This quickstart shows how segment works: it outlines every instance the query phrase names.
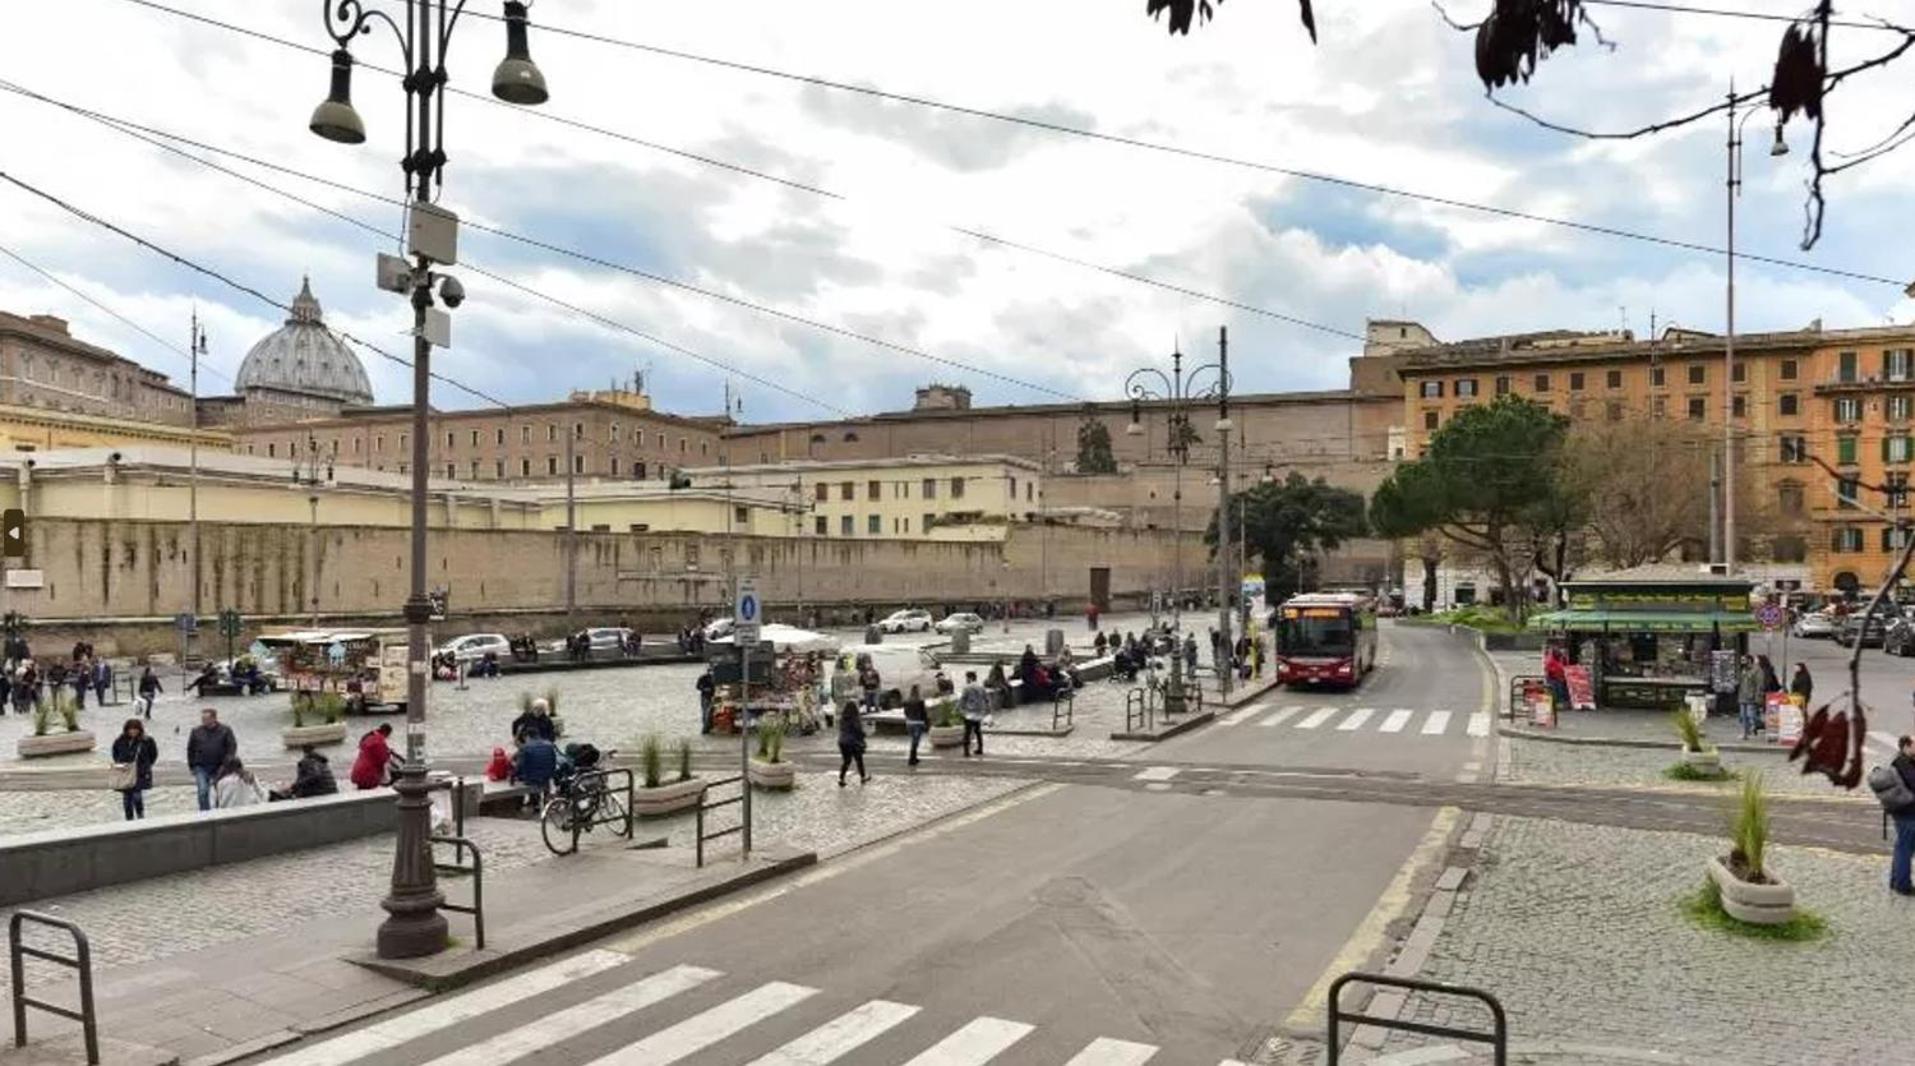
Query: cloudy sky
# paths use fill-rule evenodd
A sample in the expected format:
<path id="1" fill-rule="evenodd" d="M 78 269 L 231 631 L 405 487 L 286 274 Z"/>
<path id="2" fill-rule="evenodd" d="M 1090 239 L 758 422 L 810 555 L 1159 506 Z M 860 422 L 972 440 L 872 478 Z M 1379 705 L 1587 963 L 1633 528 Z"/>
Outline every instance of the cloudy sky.
<path id="1" fill-rule="evenodd" d="M 534 112 L 451 98 L 443 203 L 474 221 L 897 346 L 883 346 L 467 229 L 462 260 L 733 369 L 749 421 L 901 409 L 926 381 L 964 382 L 986 403 L 1116 396 L 1126 372 L 1182 346 L 1209 357 L 1218 325 L 1229 325 L 1240 390 L 1341 388 L 1366 318 L 1415 318 L 1446 338 L 1536 329 L 1724 325 L 1720 258 L 1024 127 L 534 30 L 532 46 L 553 98 Z M 1723 236 L 1723 124 L 1718 120 L 1642 142 L 1592 143 L 1538 129 L 1482 100 L 1468 37 L 1448 30 L 1425 0 L 1318 0 L 1321 43 L 1311 47 L 1288 0 L 1227 0 L 1213 25 L 1180 39 L 1144 18 L 1142 0 L 985 0 L 969 3 L 542 0 L 535 22 L 1267 164 L 1719 246 Z M 361 67 L 354 88 L 370 139 L 354 149 L 319 140 L 305 126 L 328 78 L 325 59 L 124 0 L 9 4 L 0 76 L 34 92 L 387 196 L 399 195 L 404 124 L 396 81 Z M 407 307 L 371 284 L 379 236 L 42 103 L 0 93 L 0 169 L 284 301 L 307 272 L 332 324 L 403 352 Z M 662 408 L 694 414 L 720 408 L 725 370 L 470 273 L 439 370 L 496 397 L 528 403 L 644 370 Z M 1571 123 L 1616 129 L 1678 113 L 1765 80 L 1780 24 L 1596 7 L 1614 53 L 1587 46 L 1559 55 L 1511 99 Z M 206 391 L 224 390 L 248 346 L 282 317 L 266 305 L 0 184 L 0 243 L 146 328 L 182 343 L 193 307 L 211 324 Z M 1806 130 L 1792 127 L 1793 155 L 1770 159 L 1766 116 L 1754 118 L 1742 208 L 1742 249 L 1895 279 L 1915 274 L 1906 252 L 1915 148 L 1834 180 L 1823 242 L 1799 254 Z M 1897 287 L 1769 266 L 1742 268 L 1741 329 L 1874 325 L 1915 315 Z M 0 309 L 67 316 L 78 333 L 184 380 L 184 358 L 0 256 Z M 1911 109 L 1911 62 L 1843 89 L 1834 104 L 1833 149 L 1868 145 Z M 170 4 L 313 47 L 332 46 L 311 0 L 167 0 Z M 348 192 L 229 161 L 234 168 L 387 232 L 399 226 L 398 209 Z M 505 42 L 497 22 L 466 19 L 452 44 L 452 84 L 483 93 Z M 1248 312 L 964 235 L 974 230 L 1260 309 Z M 365 357 L 382 402 L 410 395 L 404 367 Z M 1838 64 L 1894 43 L 1880 34 L 1837 30 Z M 354 45 L 363 63 L 397 67 L 397 46 L 383 29 Z M 707 157 L 836 194 L 828 198 L 633 142 Z M 1915 2 L 1884 0 L 1873 13 L 1915 22 Z M 1735 0 L 1744 10 L 1793 13 L 1786 0 Z M 1489 0 L 1453 0 L 1458 19 L 1477 18 Z M 435 403 L 468 407 L 479 401 L 441 388 Z"/>

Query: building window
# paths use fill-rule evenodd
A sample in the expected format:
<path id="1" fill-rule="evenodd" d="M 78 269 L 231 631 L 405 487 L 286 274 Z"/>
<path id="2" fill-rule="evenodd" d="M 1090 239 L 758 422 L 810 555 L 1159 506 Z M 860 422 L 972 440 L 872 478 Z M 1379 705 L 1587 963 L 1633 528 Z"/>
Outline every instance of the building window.
<path id="1" fill-rule="evenodd" d="M 882 483 L 878 480 L 869 480 L 867 483 L 867 499 L 875 501 L 881 499 L 882 487 Z"/>
<path id="2" fill-rule="evenodd" d="M 1439 427 L 1439 413 L 1435 410 L 1429 410 L 1424 412 L 1424 423 L 1426 430 L 1434 431 Z"/>
<path id="3" fill-rule="evenodd" d="M 937 480 L 933 478 L 924 478 L 921 483 L 921 495 L 924 500 L 936 499 Z"/>
<path id="4" fill-rule="evenodd" d="M 1008 495 L 1011 500 L 1015 500 L 1018 492 L 1017 481 L 1014 476 L 1009 478 L 1009 491 Z"/>
<path id="5" fill-rule="evenodd" d="M 881 516 L 877 515 L 868 515 L 866 526 L 868 535 L 882 535 L 882 523 Z"/>
<path id="6" fill-rule="evenodd" d="M 1844 465 L 1854 465 L 1857 461 L 1857 442 L 1858 438 L 1853 435 L 1845 435 L 1837 437 L 1837 463 Z"/>
<path id="7" fill-rule="evenodd" d="M 356 455 L 360 454 L 362 450 L 363 438 L 353 438 L 353 453 Z"/>
<path id="8" fill-rule="evenodd" d="M 709 441 L 701 441 L 700 449 L 701 455 L 709 455 Z"/>
<path id="9" fill-rule="evenodd" d="M 1838 354 L 1838 382 L 1845 383 L 1852 383 L 1856 381 L 1858 369 L 1858 357 L 1855 351 L 1845 351 Z"/>
<path id="10" fill-rule="evenodd" d="M 1908 502 L 1908 484 L 1909 474 L 1905 472 L 1891 472 L 1886 475 L 1886 501 L 1888 506 L 1893 509 L 1899 509 L 1905 507 Z"/>
<path id="11" fill-rule="evenodd" d="M 1441 398 L 1443 394 L 1443 383 L 1439 381 L 1423 381 L 1421 385 L 1420 394 L 1422 398 Z"/>
<path id="12" fill-rule="evenodd" d="M 1859 527 L 1840 527 L 1832 530 L 1831 550 L 1838 553 L 1848 553 L 1862 551 L 1863 533 Z"/>
<path id="13" fill-rule="evenodd" d="M 1690 397 L 1687 403 L 1688 418 L 1696 422 L 1704 420 L 1706 412 L 1706 399 L 1702 397 Z"/>
<path id="14" fill-rule="evenodd" d="M 1622 420 L 1623 414 L 1623 407 L 1621 403 L 1617 401 L 1608 401 L 1605 405 L 1605 415 L 1608 422 L 1618 422 Z"/>
<path id="15" fill-rule="evenodd" d="M 931 514 L 923 514 L 921 518 L 920 530 L 925 535 L 929 535 L 932 530 L 935 520 L 935 516 Z"/>
<path id="16" fill-rule="evenodd" d="M 1903 382 L 1911 379 L 1911 351 L 1907 349 L 1890 349 L 1883 352 L 1883 373 L 1886 380 L 1894 382 Z"/>
<path id="17" fill-rule="evenodd" d="M 744 505 L 736 505 L 734 508 L 734 521 L 741 526 L 749 525 L 750 517 L 749 507 Z"/>
<path id="18" fill-rule="evenodd" d="M 1891 463 L 1908 463 L 1911 459 L 1911 437 L 1906 435 L 1884 437 L 1882 449 L 1883 461 Z"/>
<path id="19" fill-rule="evenodd" d="M 824 482 L 820 482 L 815 485 L 815 499 L 819 502 L 824 502 L 829 500 L 829 484 Z"/>
<path id="20" fill-rule="evenodd" d="M 495 460 L 494 465 L 495 470 L 494 477 L 501 480 L 505 478 L 505 462 L 502 460 Z"/>
<path id="21" fill-rule="evenodd" d="M 1861 420 L 1861 399 L 1857 397 L 1837 397 L 1834 402 L 1834 420 L 1839 423 L 1855 423 Z"/>
<path id="22" fill-rule="evenodd" d="M 850 515 L 843 515 L 840 519 L 840 534 L 846 537 L 850 537 L 854 535 L 854 518 Z"/>
<path id="23" fill-rule="evenodd" d="M 678 440 L 678 449 L 682 455 L 683 454 L 688 452 L 688 439 L 681 436 Z"/>
<path id="24" fill-rule="evenodd" d="M 1798 362 L 1792 358 L 1780 361 L 1779 376 L 1782 380 L 1796 380 L 1798 376 Z"/>
<path id="25" fill-rule="evenodd" d="M 409 433 L 400 433 L 398 440 L 398 447 L 401 452 L 406 451 L 409 445 Z"/>
<path id="26" fill-rule="evenodd" d="M 276 457 L 276 443 L 268 442 L 268 457 Z"/>
<path id="27" fill-rule="evenodd" d="M 1533 383 L 1535 392 L 1542 393 L 1550 391 L 1550 376 L 1547 374 L 1535 374 Z"/>
<path id="28" fill-rule="evenodd" d="M 1660 366 L 1656 366 L 1651 368 L 1651 384 L 1655 387 L 1662 387 L 1666 385 L 1666 369 Z"/>
<path id="29" fill-rule="evenodd" d="M 582 422 L 575 422 L 573 427 L 574 431 L 573 435 L 575 440 L 584 440 L 584 426 Z"/>
<path id="30" fill-rule="evenodd" d="M 846 502 L 850 502 L 855 500 L 855 487 L 854 483 L 849 481 L 840 483 L 840 499 Z"/>
<path id="31" fill-rule="evenodd" d="M 956 499 L 963 498 L 966 478 L 961 477 L 955 477 L 951 479 L 950 488 L 950 494 L 951 498 Z"/>
<path id="32" fill-rule="evenodd" d="M 1666 417 L 1666 397 L 1662 396 L 1655 396 L 1652 401 L 1652 409 L 1654 417 L 1659 419 Z"/>
<path id="33" fill-rule="evenodd" d="M 814 521 L 814 531 L 816 536 L 828 536 L 829 532 L 828 519 L 824 516 L 815 516 Z"/>
<path id="34" fill-rule="evenodd" d="M 1778 563 L 1801 563 L 1806 561 L 1807 551 L 1805 539 L 1799 536 L 1782 535 L 1771 538 L 1770 551 L 1772 559 Z"/>
<path id="35" fill-rule="evenodd" d="M 1740 384 L 1745 382 L 1747 377 L 1747 364 L 1744 362 L 1737 362 L 1732 365 L 1731 375 L 1732 383 Z"/>
<path id="36" fill-rule="evenodd" d="M 557 465 L 558 461 L 556 456 L 548 456 L 547 461 L 548 475 L 555 475 L 557 471 Z"/>
<path id="37" fill-rule="evenodd" d="M 1026 502 L 1031 502 L 1034 497 L 1034 483 L 1027 480 L 1025 484 L 1025 498 Z"/>
<path id="38" fill-rule="evenodd" d="M 521 425 L 521 444 L 529 444 L 531 439 L 531 427 L 528 425 Z"/>
<path id="39" fill-rule="evenodd" d="M 1896 551 L 1905 546 L 1915 531 L 1906 527 L 1900 528 L 1885 526 L 1880 530 L 1881 549 L 1885 552 Z"/>
<path id="40" fill-rule="evenodd" d="M 860 438 L 855 431 L 846 431 L 843 436 L 843 441 L 847 443 L 854 443 L 858 442 Z"/>
<path id="41" fill-rule="evenodd" d="M 1496 377 L 1494 386 L 1496 395 L 1499 396 L 1507 395 L 1511 392 L 1512 386 L 1511 378 L 1506 375 Z"/>
<path id="42" fill-rule="evenodd" d="M 1792 393 L 1783 393 L 1778 396 L 1778 415 L 1786 417 L 1791 417 L 1799 415 L 1799 394 Z"/>
<path id="43" fill-rule="evenodd" d="M 505 431 L 503 427 L 499 427 L 495 429 L 495 444 L 499 446 L 503 446 L 505 442 Z"/>
<path id="44" fill-rule="evenodd" d="M 1905 422 L 1909 420 L 1911 413 L 1911 397 L 1906 394 L 1888 396 L 1885 402 L 1885 412 L 1887 420 L 1894 422 Z"/>
<path id="45" fill-rule="evenodd" d="M 1854 509 L 1859 495 L 1859 479 L 1853 476 L 1846 476 L 1838 480 L 1836 490 L 1838 509 Z"/>
<path id="46" fill-rule="evenodd" d="M 1478 395 L 1478 386 L 1477 379 L 1458 379 L 1455 383 L 1455 395 L 1460 398 L 1474 397 Z"/>
<path id="47" fill-rule="evenodd" d="M 1610 370 L 1606 372 L 1606 387 L 1610 389 L 1620 389 L 1622 386 L 1622 372 L 1619 370 Z"/>
<path id="48" fill-rule="evenodd" d="M 634 460 L 632 467 L 632 475 L 635 480 L 644 480 L 647 475 L 647 464 L 641 460 Z"/>
<path id="49" fill-rule="evenodd" d="M 1732 416 L 1736 418 L 1742 418 L 1747 416 L 1747 399 L 1745 395 L 1737 394 L 1732 399 Z"/>
<path id="50" fill-rule="evenodd" d="M 656 435 L 657 447 L 662 450 L 667 447 L 667 438 L 665 433 L 661 432 Z"/>
<path id="51" fill-rule="evenodd" d="M 1584 389 L 1585 385 L 1585 376 L 1583 372 L 1571 372 L 1569 379 L 1569 387 L 1571 391 L 1580 391 Z"/>
<path id="52" fill-rule="evenodd" d="M 548 423 L 546 427 L 548 444 L 556 441 L 556 424 Z"/>
<path id="53" fill-rule="evenodd" d="M 1779 456 L 1781 461 L 1787 463 L 1799 463 L 1807 461 L 1806 438 L 1800 435 L 1785 435 L 1779 438 Z"/>
<path id="54" fill-rule="evenodd" d="M 1707 366 L 1698 363 L 1689 365 L 1687 369 L 1687 380 L 1690 385 L 1701 385 L 1706 383 L 1707 375 Z"/>
<path id="55" fill-rule="evenodd" d="M 1778 506 L 1782 513 L 1789 515 L 1800 515 L 1804 509 L 1804 493 L 1803 486 L 1798 483 L 1788 482 L 1778 486 Z"/>
<path id="56" fill-rule="evenodd" d="M 529 458 L 522 458 L 520 468 L 520 477 L 529 477 L 531 466 Z"/>
<path id="57" fill-rule="evenodd" d="M 580 474 L 585 472 L 585 456 L 575 454 L 573 457 L 573 473 Z"/>

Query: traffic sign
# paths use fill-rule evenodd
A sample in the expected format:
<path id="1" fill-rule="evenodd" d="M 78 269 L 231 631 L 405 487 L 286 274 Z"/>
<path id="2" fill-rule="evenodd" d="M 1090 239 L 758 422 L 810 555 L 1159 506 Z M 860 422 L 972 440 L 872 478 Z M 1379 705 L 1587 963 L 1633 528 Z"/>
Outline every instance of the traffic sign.
<path id="1" fill-rule="evenodd" d="M 0 511 L 0 553 L 10 558 L 18 558 L 26 555 L 26 518 L 24 510 L 16 508 Z"/>
<path id="2" fill-rule="evenodd" d="M 762 606 L 755 589 L 755 579 L 743 578 L 738 581 L 734 610 L 734 642 L 741 647 L 753 646 L 759 643 L 762 617 Z"/>
<path id="3" fill-rule="evenodd" d="M 1758 622 L 1765 630 L 1772 631 L 1780 628 L 1784 622 L 1786 613 L 1782 605 L 1775 603 L 1765 603 L 1756 610 L 1756 618 Z"/>

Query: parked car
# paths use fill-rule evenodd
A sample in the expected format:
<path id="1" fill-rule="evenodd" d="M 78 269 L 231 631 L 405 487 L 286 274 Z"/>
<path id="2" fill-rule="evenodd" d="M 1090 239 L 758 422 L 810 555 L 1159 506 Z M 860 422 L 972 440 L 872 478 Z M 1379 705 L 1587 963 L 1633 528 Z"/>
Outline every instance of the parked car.
<path id="1" fill-rule="evenodd" d="M 904 609 L 896 612 L 877 623 L 884 633 L 924 632 L 931 630 L 933 626 L 933 620 L 929 612 L 921 609 Z"/>
<path id="2" fill-rule="evenodd" d="M 735 628 L 735 620 L 728 616 L 716 619 L 708 623 L 703 630 L 704 637 L 708 642 L 722 639 L 730 636 Z"/>
<path id="3" fill-rule="evenodd" d="M 1833 638 L 1836 634 L 1836 625 L 1833 615 L 1826 611 L 1815 611 L 1801 614 L 1792 626 L 1792 635 L 1798 638 Z"/>
<path id="4" fill-rule="evenodd" d="M 1845 647 L 1852 647 L 1859 641 L 1862 647 L 1883 647 L 1886 632 L 1891 616 L 1886 612 L 1867 615 L 1865 625 L 1863 612 L 1855 612 L 1845 617 L 1835 636 L 1836 642 Z"/>
<path id="5" fill-rule="evenodd" d="M 1886 654 L 1901 656 L 1915 655 L 1915 619 L 1906 614 L 1900 614 L 1891 618 L 1884 633 L 1882 647 Z"/>
<path id="6" fill-rule="evenodd" d="M 936 623 L 935 630 L 942 634 L 950 634 L 960 632 L 974 633 L 981 632 L 985 627 L 984 621 L 978 614 L 967 612 L 952 613 Z"/>
<path id="7" fill-rule="evenodd" d="M 480 661 L 488 652 L 495 654 L 500 661 L 511 660 L 510 642 L 503 634 L 490 633 L 464 635 L 446 642 L 438 648 L 438 655 L 452 655 L 462 662 Z"/>
<path id="8" fill-rule="evenodd" d="M 630 643 L 633 633 L 632 629 L 621 627 L 602 627 L 583 630 L 590 650 L 594 653 L 623 651 Z"/>

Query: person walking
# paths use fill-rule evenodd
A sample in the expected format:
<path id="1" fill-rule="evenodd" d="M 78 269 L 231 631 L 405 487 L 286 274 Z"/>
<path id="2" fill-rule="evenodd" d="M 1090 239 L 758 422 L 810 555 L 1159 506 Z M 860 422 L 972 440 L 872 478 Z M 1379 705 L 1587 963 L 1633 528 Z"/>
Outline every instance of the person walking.
<path id="1" fill-rule="evenodd" d="M 1186 634 L 1183 649 L 1186 673 L 1194 675 L 1198 667 L 1199 657 L 1198 646 L 1193 634 Z"/>
<path id="2" fill-rule="evenodd" d="M 921 740 L 928 728 L 928 708 L 918 685 L 912 685 L 903 707 L 906 726 L 910 744 L 907 766 L 917 766 L 920 761 L 918 754 Z"/>
<path id="3" fill-rule="evenodd" d="M 1911 878 L 1911 863 L 1915 856 L 1915 739 L 1903 734 L 1897 741 L 1898 753 L 1888 768 L 1900 781 L 1890 780 L 1891 795 L 1884 795 L 1882 789 L 1874 789 L 1895 824 L 1895 840 L 1891 865 L 1889 886 L 1892 891 L 1902 896 L 1915 896 L 1915 882 Z M 1901 786 L 1899 791 L 1892 791 L 1897 782 Z M 1871 778 L 1871 788 L 1877 783 Z"/>
<path id="4" fill-rule="evenodd" d="M 86 696 L 92 684 L 92 664 L 90 660 L 81 660 L 72 663 L 69 675 L 69 683 L 73 687 L 78 708 L 84 710 L 86 706 Z"/>
<path id="5" fill-rule="evenodd" d="M 1782 691 L 1782 686 L 1774 666 L 1766 655 L 1757 655 L 1756 660 L 1763 677 L 1763 693 L 1765 697 L 1769 694 Z"/>
<path id="6" fill-rule="evenodd" d="M 1813 689 L 1813 679 L 1805 662 L 1798 661 L 1794 670 L 1789 690 L 1796 703 L 1805 709 L 1810 706 Z"/>
<path id="7" fill-rule="evenodd" d="M 389 745 L 389 739 L 392 729 L 390 723 L 381 723 L 378 727 L 367 732 L 360 740 L 357 755 L 349 775 L 351 781 L 359 790 L 371 790 L 385 784 L 388 768 L 394 757 Z"/>
<path id="8" fill-rule="evenodd" d="M 152 769 L 158 755 L 156 742 L 146 734 L 142 720 L 130 717 L 124 724 L 122 734 L 115 739 L 111 747 L 113 787 L 122 794 L 124 816 L 127 821 L 144 819 L 144 792 L 152 787 Z"/>
<path id="9" fill-rule="evenodd" d="M 880 694 L 882 682 L 880 674 L 871 658 L 867 656 L 863 661 L 858 675 L 864 710 L 875 711 L 879 710 Z"/>
<path id="10" fill-rule="evenodd" d="M 30 659 L 24 659 L 17 672 L 11 694 L 17 714 L 29 714 L 39 701 L 38 685 L 39 679 L 36 667 Z"/>
<path id="11" fill-rule="evenodd" d="M 143 717 L 148 720 L 152 719 L 153 708 L 157 695 L 164 690 L 157 675 L 151 666 L 146 665 L 137 683 L 138 709 Z"/>
<path id="12" fill-rule="evenodd" d="M 1753 657 L 1745 656 L 1736 691 L 1737 696 L 1741 739 L 1747 740 L 1762 729 L 1762 706 L 1764 677 L 1760 666 Z"/>
<path id="13" fill-rule="evenodd" d="M 187 744 L 186 761 L 195 781 L 198 809 L 204 811 L 212 809 L 213 785 L 226 761 L 237 756 L 237 742 L 233 731 L 218 720 L 217 710 L 209 707 L 201 711 L 201 724 L 191 731 Z"/>
<path id="14" fill-rule="evenodd" d="M 838 743 L 841 756 L 841 766 L 838 784 L 842 789 L 846 784 L 846 773 L 855 761 L 859 773 L 861 784 L 868 782 L 869 777 L 864 764 L 864 756 L 866 748 L 866 736 L 861 717 L 859 705 L 855 702 L 847 701 L 840 710 Z"/>
<path id="15" fill-rule="evenodd" d="M 221 768 L 215 786 L 215 807 L 220 810 L 256 805 L 266 801 L 265 795 L 250 771 L 244 767 L 240 759 L 235 755 L 227 758 Z"/>
<path id="16" fill-rule="evenodd" d="M 1552 644 L 1546 648 L 1544 655 L 1544 667 L 1546 684 L 1551 696 L 1553 710 L 1559 713 L 1566 709 L 1569 699 L 1566 677 L 1567 658 L 1559 645 Z"/>
<path id="17" fill-rule="evenodd" d="M 715 680 L 711 669 L 707 667 L 696 680 L 695 684 L 700 706 L 701 734 L 710 734 L 712 730 L 712 710 L 715 688 Z"/>
<path id="18" fill-rule="evenodd" d="M 977 755 L 984 755 L 982 728 L 983 722 L 989 703 L 989 697 L 983 685 L 979 684 L 975 671 L 966 671 L 965 686 L 959 698 L 959 707 L 964 723 L 964 756 L 968 758 L 972 753 L 972 737 L 976 737 Z"/>
<path id="19" fill-rule="evenodd" d="M 96 705 L 103 707 L 106 705 L 107 697 L 112 685 L 113 676 L 110 665 L 103 659 L 94 659 L 91 680 L 96 699 Z"/>

